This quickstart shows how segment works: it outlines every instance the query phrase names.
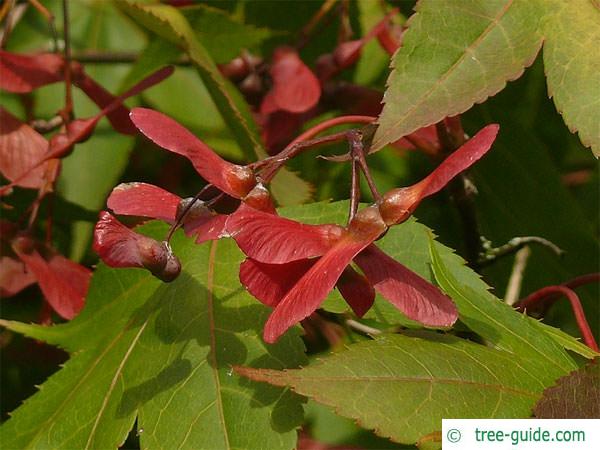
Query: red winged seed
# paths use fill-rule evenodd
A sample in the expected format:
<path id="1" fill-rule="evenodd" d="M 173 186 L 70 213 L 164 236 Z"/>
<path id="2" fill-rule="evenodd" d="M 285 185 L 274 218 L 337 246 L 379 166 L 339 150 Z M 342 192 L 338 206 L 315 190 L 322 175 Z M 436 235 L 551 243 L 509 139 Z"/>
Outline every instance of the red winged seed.
<path id="1" fill-rule="evenodd" d="M 240 199 L 247 195 L 256 184 L 256 179 L 251 169 L 230 163 L 222 159 L 209 147 L 195 136 L 191 132 L 171 118 L 159 112 L 144 108 L 133 108 L 129 117 L 142 133 L 160 147 L 183 156 L 190 160 L 197 171 L 204 179 L 232 197 Z"/>
<path id="2" fill-rule="evenodd" d="M 91 276 L 90 270 L 48 249 L 49 257 L 45 258 L 40 254 L 34 244 L 29 238 L 22 237 L 13 240 L 13 250 L 34 276 L 45 298 L 53 309 L 62 317 L 66 319 L 73 319 L 83 307 Z"/>
<path id="3" fill-rule="evenodd" d="M 207 241 L 214 240 L 229 236 L 226 227 L 228 216 L 223 214 L 218 214 L 199 220 L 195 220 L 184 224 L 185 231 L 187 235 L 197 234 L 196 242 L 198 245 Z"/>
<path id="4" fill-rule="evenodd" d="M 107 201 L 107 206 L 116 214 L 120 215 L 139 216 L 159 219 L 168 222 L 174 222 L 180 203 L 183 200 L 178 196 L 151 184 L 137 182 L 120 184 L 113 189 Z"/>
<path id="5" fill-rule="evenodd" d="M 406 220 L 414 211 L 422 199 L 438 192 L 450 182 L 457 175 L 467 169 L 487 153 L 491 147 L 497 135 L 499 126 L 495 124 L 491 124 L 482 129 L 468 141 L 449 156 L 433 171 L 425 178 L 412 186 L 391 190 L 384 195 L 379 207 L 382 216 L 388 225 L 397 224 Z"/>
<path id="6" fill-rule="evenodd" d="M 65 62 L 62 56 L 51 53 L 36 54 L 32 55 L 16 54 L 0 50 L 0 88 L 7 91 L 17 93 L 27 93 L 43 86 L 64 80 L 64 74 Z M 110 93 L 86 74 L 82 66 L 77 63 L 72 63 L 73 83 L 78 87 L 99 107 L 103 108 L 115 101 L 116 97 Z M 121 105 L 107 114 L 108 118 L 115 130 L 124 134 L 132 134 L 136 131 L 128 117 L 128 110 L 125 106 Z"/>
<path id="7" fill-rule="evenodd" d="M 323 255 L 342 235 L 342 228 L 336 225 L 308 225 L 260 211 L 242 204 L 237 211 L 230 215 L 226 226 L 227 230 L 244 253 L 251 258 L 261 262 L 277 264 Z"/>
<path id="8" fill-rule="evenodd" d="M 35 276 L 31 272 L 27 270 L 23 262 L 17 259 L 6 256 L 2 256 L 0 259 L 0 297 L 10 297 L 18 293 L 30 285 L 36 282 Z"/>
<path id="9" fill-rule="evenodd" d="M 0 89 L 10 92 L 17 93 L 28 93 L 40 87 L 63 80 L 64 76 L 64 59 L 59 55 L 51 53 L 32 55 L 22 55 L 0 50 Z"/>
<path id="10" fill-rule="evenodd" d="M 279 303 L 265 324 L 263 336 L 266 342 L 273 343 L 290 327 L 315 311 L 333 288 L 345 269 L 351 262 L 353 258 L 382 234 L 387 229 L 374 205 L 359 211 L 343 235 L 306 273 L 285 296 Z"/>
<path id="11" fill-rule="evenodd" d="M 252 295 L 264 304 L 273 307 L 275 307 L 285 295 L 316 262 L 316 259 L 304 259 L 282 264 L 268 264 L 259 262 L 249 258 L 240 265 L 240 281 Z"/>
<path id="12" fill-rule="evenodd" d="M 65 156 L 72 150 L 74 145 L 89 137 L 102 117 L 119 107 L 124 100 L 141 92 L 165 79 L 173 73 L 173 67 L 166 67 L 157 71 L 145 78 L 130 89 L 118 97 L 95 116 L 87 119 L 78 119 L 70 122 L 66 133 L 60 133 L 52 137 L 49 142 L 49 151 L 21 174 L 14 179 L 10 184 L 0 188 L 0 195 L 3 195 L 27 176 L 31 172 L 48 160 Z"/>
<path id="13" fill-rule="evenodd" d="M 450 326 L 455 322 L 458 316 L 457 310 L 453 302 L 435 286 L 422 278 L 383 252 L 374 245 L 370 245 L 355 257 L 355 261 L 374 288 L 387 300 L 395 306 L 409 318 L 429 326 Z"/>
<path id="14" fill-rule="evenodd" d="M 357 316 L 361 317 L 370 309 L 374 302 L 375 298 L 375 291 L 373 287 L 365 277 L 354 270 L 351 266 L 347 266 L 341 276 L 336 285 L 341 294 Z"/>
<path id="15" fill-rule="evenodd" d="M 270 194 L 266 187 L 262 183 L 258 183 L 248 194 L 243 200 L 244 204 L 249 206 L 257 210 L 265 212 L 276 215 L 277 213 Z"/>

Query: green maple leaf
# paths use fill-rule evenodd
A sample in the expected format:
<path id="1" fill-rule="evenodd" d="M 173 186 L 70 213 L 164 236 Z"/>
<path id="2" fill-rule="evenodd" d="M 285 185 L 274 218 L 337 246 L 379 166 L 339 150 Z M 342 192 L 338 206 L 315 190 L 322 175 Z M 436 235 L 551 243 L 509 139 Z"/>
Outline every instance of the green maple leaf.
<path id="1" fill-rule="evenodd" d="M 123 443 L 136 418 L 142 447 L 206 449 L 257 448 L 261 447 L 290 449 L 295 446 L 297 426 L 303 415 L 299 400 L 288 392 L 252 386 L 232 375 L 231 366 L 237 364 L 264 365 L 280 368 L 294 366 L 304 361 L 303 344 L 295 331 L 288 334 L 275 345 L 266 345 L 259 336 L 269 310 L 247 294 L 238 281 L 238 269 L 242 256 L 231 239 L 198 246 L 189 239 L 177 235 L 173 248 L 181 258 L 183 268 L 181 276 L 172 284 L 163 284 L 141 269 L 110 269 L 102 265 L 95 272 L 85 309 L 76 319 L 66 324 L 47 327 L 2 321 L 2 326 L 64 348 L 71 354 L 70 360 L 40 387 L 40 391 L 25 402 L 0 429 L 1 448 L 116 448 Z M 150 234 L 164 237 L 165 227 L 152 224 Z"/>
<path id="2" fill-rule="evenodd" d="M 559 1 L 553 0 L 545 3 L 547 17 L 544 29 L 545 40 L 543 57 L 549 93 L 572 133 L 577 131 L 583 144 L 591 148 L 596 156 L 600 156 L 600 53 L 597 49 L 600 45 L 600 4 L 593 0 L 583 0 Z"/>
<path id="3" fill-rule="evenodd" d="M 110 269 L 101 265 L 95 273 L 85 309 L 74 321 L 63 325 L 44 327 L 4 321 L 0 323 L 12 330 L 65 348 L 72 356 L 61 371 L 54 375 L 0 429 L 0 442 L 7 448 L 39 447 L 112 448 L 122 443 L 137 417 L 142 447 L 154 448 L 293 448 L 296 426 L 302 413 L 297 398 L 278 388 L 247 383 L 232 375 L 231 366 L 239 365 L 279 370 L 298 366 L 303 360 L 303 346 L 295 331 L 288 333 L 275 346 L 265 345 L 259 335 L 269 310 L 250 297 L 238 282 L 238 268 L 243 256 L 230 239 L 198 246 L 178 234 L 173 245 L 183 264 L 182 276 L 172 284 L 163 284 L 140 269 Z M 401 336 L 366 344 L 355 355 L 362 363 L 376 371 L 346 382 L 320 384 L 319 375 L 304 387 L 304 371 L 292 372 L 289 378 L 273 374 L 281 372 L 257 372 L 253 378 L 295 386 L 297 391 L 338 407 L 340 413 L 403 443 L 434 437 L 443 408 L 456 408 L 457 414 L 470 417 L 481 409 L 478 402 L 460 406 L 479 388 L 486 415 L 521 418 L 530 409 L 546 387 L 576 367 L 564 349 L 568 348 L 590 358 L 596 354 L 562 332 L 518 313 L 491 295 L 486 284 L 449 249 L 437 243 L 430 244 L 430 229 L 413 220 L 392 229 L 378 245 L 431 281 L 430 261 L 439 284 L 456 301 L 463 324 L 487 341 L 490 348 L 462 340 L 421 331 L 420 338 Z M 347 208 L 346 201 L 332 204 L 321 203 L 281 210 L 282 214 L 314 223 L 342 221 Z M 383 369 L 393 372 L 389 383 L 379 383 L 380 395 L 389 400 L 378 403 L 364 396 L 353 410 L 346 404 Z M 401 392 L 408 408 L 424 403 L 418 419 L 406 416 L 408 409 L 398 410 L 395 421 L 387 419 L 389 401 L 396 405 Z M 329 371 L 338 366 L 340 376 L 356 368 L 339 364 L 341 359 L 332 359 Z M 402 323 L 401 314 L 380 310 L 389 323 Z M 166 227 L 150 224 L 147 234 L 163 236 Z M 425 378 L 423 364 L 440 382 L 440 389 Z M 406 349 L 420 349 L 419 356 L 409 356 Z M 423 399 L 424 392 L 435 387 L 431 398 Z M 452 360 L 438 360 L 451 352 Z"/>
<path id="4" fill-rule="evenodd" d="M 333 408 L 338 414 L 355 420 L 362 426 L 400 443 L 440 446 L 441 418 L 529 418 L 532 409 L 546 388 L 552 385 L 556 379 L 575 369 L 577 365 L 564 349 L 574 350 L 590 359 L 598 355 L 570 336 L 518 312 L 492 295 L 477 273 L 465 266 L 463 260 L 450 249 L 434 241 L 428 228 L 412 219 L 391 229 L 377 245 L 427 279 L 438 284 L 456 303 L 461 323 L 482 338 L 486 345 L 421 330 L 406 332 L 407 336 L 385 334 L 372 341 L 348 346 L 344 351 L 322 358 L 320 362 L 301 369 L 279 370 L 239 367 L 235 370 L 245 377 L 278 386 L 290 386 L 294 391 Z M 341 220 L 347 208 L 345 202 L 331 205 L 317 204 L 284 211 L 287 215 L 302 216 L 303 221 L 314 223 Z M 377 299 L 374 309 L 383 308 L 370 317 L 384 317 L 387 323 L 394 323 L 394 314 L 383 307 L 385 300 Z M 340 311 L 338 301 L 324 307 Z M 396 312 L 396 323 L 405 324 Z"/>
<path id="5" fill-rule="evenodd" d="M 373 141 L 372 152 L 420 128 L 465 111 L 475 103 L 479 103 L 503 89 L 507 81 L 517 79 L 533 61 L 544 41 L 544 63 L 547 76 L 549 93 L 570 129 L 578 132 L 582 142 L 591 147 L 596 156 L 600 154 L 600 61 L 597 49 L 600 38 L 600 7 L 591 0 L 453 0 L 447 1 L 423 0 L 418 3 L 416 13 L 411 19 L 401 47 L 394 57 L 385 98 L 385 106 L 378 120 L 379 126 Z"/>
<path id="6" fill-rule="evenodd" d="M 297 370 L 278 370 L 237 367 L 236 372 L 253 380 L 266 382 L 278 386 L 291 386 L 294 391 L 334 408 L 338 414 L 355 419 L 362 426 L 400 443 L 411 444 L 429 440 L 439 434 L 442 418 L 507 418 L 528 417 L 532 407 L 547 384 L 537 378 L 538 373 L 530 371 L 522 359 L 511 353 L 489 348 L 453 337 L 424 333 L 419 337 L 388 335 L 370 341 L 349 346 L 347 350 L 324 358 L 316 364 Z"/>

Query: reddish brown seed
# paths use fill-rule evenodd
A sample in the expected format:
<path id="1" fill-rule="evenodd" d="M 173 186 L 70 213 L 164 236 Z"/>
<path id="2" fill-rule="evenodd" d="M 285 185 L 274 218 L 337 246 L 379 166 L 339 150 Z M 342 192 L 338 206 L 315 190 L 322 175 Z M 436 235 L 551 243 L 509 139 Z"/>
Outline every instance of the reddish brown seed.
<path id="1" fill-rule="evenodd" d="M 356 215 L 348 226 L 348 231 L 353 234 L 359 237 L 370 235 L 375 231 L 379 230 L 382 234 L 387 228 L 377 206 L 373 205 L 358 211 Z"/>
<path id="2" fill-rule="evenodd" d="M 142 236 L 138 239 L 137 243 L 142 265 L 151 272 L 156 275 L 162 272 L 167 264 L 169 252 L 165 244 L 144 236 Z"/>
<path id="3" fill-rule="evenodd" d="M 274 213 L 275 209 L 270 193 L 262 183 L 259 183 L 253 188 L 243 200 L 245 204 L 254 208 L 261 211 L 270 212 Z"/>
<path id="4" fill-rule="evenodd" d="M 418 203 L 418 192 L 416 189 L 406 188 L 397 188 L 386 193 L 379 205 L 379 211 L 386 225 L 388 226 L 401 223 L 408 219 L 417 205 Z"/>
<path id="5" fill-rule="evenodd" d="M 232 192 L 234 192 L 241 198 L 245 197 L 254 187 L 257 182 L 253 170 L 245 166 L 241 166 L 233 165 L 225 176 L 226 180 L 230 187 Z"/>

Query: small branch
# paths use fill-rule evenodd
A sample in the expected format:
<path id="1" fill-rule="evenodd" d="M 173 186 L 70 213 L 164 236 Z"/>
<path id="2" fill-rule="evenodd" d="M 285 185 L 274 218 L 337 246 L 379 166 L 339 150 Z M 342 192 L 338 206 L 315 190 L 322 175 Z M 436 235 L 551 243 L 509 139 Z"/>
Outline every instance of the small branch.
<path id="1" fill-rule="evenodd" d="M 531 251 L 529 247 L 525 246 L 516 253 L 512 271 L 508 283 L 505 296 L 505 302 L 509 305 L 513 305 L 519 300 L 522 284 L 523 276 Z"/>
<path id="2" fill-rule="evenodd" d="M 174 233 L 181 225 L 187 214 L 191 209 L 197 201 L 199 201 L 201 196 L 207 192 L 213 185 L 209 183 L 200 190 L 177 216 L 175 222 L 170 228 L 165 238 L 165 242 L 169 243 Z M 216 197 L 211 200 L 211 204 L 215 203 L 223 197 L 223 193 L 219 193 Z"/>
<path id="3" fill-rule="evenodd" d="M 600 283 L 600 272 L 592 273 L 580 276 L 570 280 L 561 284 L 571 289 L 573 289 L 587 284 L 596 283 Z"/>
<path id="4" fill-rule="evenodd" d="M 140 54 L 133 52 L 113 52 L 91 51 L 83 51 L 85 52 L 73 53 L 72 56 L 72 60 L 85 64 L 117 64 L 134 63 L 139 59 Z M 174 61 L 169 63 L 170 65 L 188 66 L 192 64 L 191 61 L 187 55 L 182 55 Z"/>
<path id="5" fill-rule="evenodd" d="M 52 192 L 48 192 L 47 199 L 46 206 L 47 204 L 47 220 L 46 233 L 45 240 L 46 244 L 50 246 L 52 242 L 53 227 L 54 223 L 53 217 L 54 207 L 54 196 Z"/>
<path id="6" fill-rule="evenodd" d="M 317 138 L 313 138 L 318 134 L 335 126 L 343 124 L 360 123 L 370 124 L 377 118 L 369 116 L 351 116 L 343 116 L 327 120 L 304 132 L 289 144 L 278 154 L 272 157 L 250 164 L 250 167 L 254 169 L 263 169 L 260 175 L 262 181 L 268 183 L 288 160 L 294 157 L 306 149 L 333 142 L 341 141 L 347 139 L 347 131 L 337 133 Z"/>
<path id="7" fill-rule="evenodd" d="M 474 184 L 466 173 L 461 173 L 455 179 L 451 181 L 448 188 L 452 199 L 457 209 L 463 225 L 463 232 L 465 243 L 466 258 L 470 266 L 477 270 L 479 256 L 482 251 L 482 240 L 476 213 L 474 201 L 474 197 L 477 191 Z"/>
<path id="8" fill-rule="evenodd" d="M 469 264 L 473 269 L 477 270 L 479 256 L 482 251 L 482 240 L 475 209 L 474 197 L 478 191 L 466 172 L 463 172 L 448 184 L 448 190 L 461 218 L 465 243 L 466 259 Z M 464 134 L 460 137 L 449 133 L 444 120 L 436 124 L 436 129 L 443 152 L 447 154 L 451 153 L 464 144 L 465 140 Z M 460 125 L 460 118 L 458 116 L 453 118 L 453 129 L 458 129 Z"/>
<path id="9" fill-rule="evenodd" d="M 257 162 L 249 166 L 254 169 L 262 169 L 259 176 L 261 181 L 266 184 L 270 182 L 277 173 L 285 164 L 288 161 L 304 151 L 304 150 L 329 143 L 345 140 L 347 132 L 345 131 L 321 137 L 293 143 L 276 155 Z"/>
<path id="10" fill-rule="evenodd" d="M 72 84 L 71 58 L 70 37 L 68 0 L 62 0 L 63 12 L 63 37 L 64 43 L 65 73 L 65 108 L 63 112 L 65 116 L 65 122 L 69 121 L 73 116 Z"/>
<path id="11" fill-rule="evenodd" d="M 338 42 L 342 43 L 348 41 L 352 37 L 353 33 L 352 28 L 350 23 L 349 6 L 349 0 L 341 0 L 340 9 L 340 26 L 338 34 Z"/>
<path id="12" fill-rule="evenodd" d="M 582 336 L 584 343 L 594 351 L 600 352 L 600 350 L 596 342 L 587 320 L 578 296 L 572 289 L 562 285 L 556 285 L 543 288 L 531 294 L 520 302 L 519 306 L 519 310 L 526 311 L 527 307 L 536 303 L 546 301 L 551 297 L 564 295 L 570 302 L 574 315 Z"/>
<path id="13" fill-rule="evenodd" d="M 548 240 L 537 236 L 526 236 L 522 237 L 517 237 L 513 238 L 503 245 L 495 248 L 486 248 L 490 243 L 483 243 L 484 250 L 483 254 L 479 259 L 477 263 L 480 268 L 491 264 L 503 257 L 516 252 L 525 246 L 532 243 L 539 244 L 553 251 L 558 256 L 562 256 L 565 252 L 555 244 Z"/>
<path id="14" fill-rule="evenodd" d="M 352 319 L 347 319 L 345 323 L 350 328 L 363 334 L 370 335 L 370 336 L 382 334 L 381 330 L 368 326 L 357 321 Z"/>
<path id="15" fill-rule="evenodd" d="M 335 126 L 345 124 L 356 124 L 360 123 L 365 124 L 372 124 L 377 118 L 372 116 L 356 115 L 348 115 L 346 116 L 342 116 L 326 120 L 316 125 L 310 129 L 304 132 L 291 142 L 281 153 L 285 152 L 287 148 L 297 143 L 311 139 L 320 133 Z"/>
<path id="16" fill-rule="evenodd" d="M 59 174 L 60 168 L 60 160 L 56 159 L 52 159 L 47 162 L 44 174 L 44 184 L 39 188 L 37 196 L 28 209 L 29 213 L 30 213 L 26 230 L 31 231 L 37 218 L 41 204 L 48 193 L 52 192 L 55 181 Z M 53 222 L 50 217 L 47 224 L 46 234 L 51 236 L 51 230 Z M 52 214 L 52 208 L 49 208 L 48 213 Z"/>
<path id="17" fill-rule="evenodd" d="M 58 41 L 58 35 L 56 29 L 55 22 L 55 18 L 53 14 L 37 0 L 28 0 L 32 7 L 36 9 L 39 13 L 45 17 L 48 23 L 53 42 L 53 51 L 57 52 L 59 48 Z"/>
<path id="18" fill-rule="evenodd" d="M 435 124 L 436 129 L 438 138 L 443 149 L 448 153 L 452 152 L 461 145 L 456 146 L 451 137 L 445 125 L 444 120 Z"/>
<path id="19" fill-rule="evenodd" d="M 3 21 L 5 17 L 7 17 L 9 13 L 14 6 L 15 0 L 7 0 L 0 5 L 0 21 Z"/>
<path id="20" fill-rule="evenodd" d="M 567 281 L 558 285 L 571 289 L 575 289 L 581 286 L 594 283 L 600 283 L 600 272 L 596 272 L 580 276 Z M 544 300 L 545 307 L 547 306 L 555 300 L 560 297 L 560 294 L 554 294 L 550 293 Z M 527 301 L 527 299 L 522 299 L 518 304 L 518 308 L 522 311 L 527 308 L 531 306 Z M 539 298 L 536 304 L 540 304 Z"/>
<path id="21" fill-rule="evenodd" d="M 2 6 L 0 13 L 6 15 L 6 19 L 4 25 L 0 38 L 0 48 L 4 49 L 8 41 L 9 36 L 16 25 L 20 20 L 24 14 L 27 8 L 27 4 L 16 5 L 16 0 L 7 0 Z"/>
<path id="22" fill-rule="evenodd" d="M 302 29 L 299 34 L 298 40 L 296 46 L 298 49 L 302 49 L 308 42 L 315 28 L 319 23 L 327 14 L 333 7 L 336 4 L 337 0 L 326 0 L 321 6 L 318 11 L 314 14 L 306 25 Z"/>

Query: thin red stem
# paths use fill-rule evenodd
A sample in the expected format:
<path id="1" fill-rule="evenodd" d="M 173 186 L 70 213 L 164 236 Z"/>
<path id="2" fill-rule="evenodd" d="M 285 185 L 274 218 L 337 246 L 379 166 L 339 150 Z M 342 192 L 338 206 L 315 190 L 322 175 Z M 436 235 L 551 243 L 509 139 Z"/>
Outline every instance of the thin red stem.
<path id="1" fill-rule="evenodd" d="M 551 297 L 563 295 L 569 300 L 577 323 L 582 335 L 583 340 L 586 345 L 596 352 L 600 352 L 600 350 L 595 340 L 584 312 L 579 298 L 573 290 L 563 285 L 557 285 L 543 288 L 531 294 L 519 303 L 519 310 L 526 310 L 529 305 L 546 300 Z"/>
<path id="2" fill-rule="evenodd" d="M 574 289 L 583 285 L 594 283 L 600 283 L 600 272 L 596 273 L 592 273 L 580 276 L 570 280 L 562 284 L 562 285 L 572 289 Z"/>
<path id="3" fill-rule="evenodd" d="M 575 278 L 560 284 L 562 286 L 571 289 L 575 289 L 579 287 L 587 284 L 596 283 L 600 282 L 600 272 L 596 272 L 579 276 Z M 547 296 L 543 299 L 546 304 L 553 301 L 560 297 L 560 293 L 551 292 L 546 295 Z M 531 305 L 524 303 L 527 301 L 527 297 L 523 299 L 518 302 L 518 307 L 521 311 Z"/>
<path id="4" fill-rule="evenodd" d="M 53 220 L 54 204 L 54 197 L 51 193 L 47 198 L 47 217 L 46 234 L 45 241 L 47 245 L 50 245 L 52 241 Z"/>
<path id="5" fill-rule="evenodd" d="M 348 0 L 342 0 L 340 7 L 340 25 L 338 35 L 338 42 L 341 43 L 348 41 L 352 37 L 353 33 L 352 28 L 350 23 L 349 10 L 349 4 Z"/>
<path id="6" fill-rule="evenodd" d="M 347 116 L 342 116 L 330 119 L 327 120 L 318 124 L 301 134 L 289 144 L 285 148 L 282 153 L 286 151 L 286 150 L 299 142 L 305 141 L 313 138 L 322 132 L 335 126 L 345 124 L 357 124 L 355 123 L 369 124 L 376 120 L 376 117 L 359 115 L 349 115 Z"/>

